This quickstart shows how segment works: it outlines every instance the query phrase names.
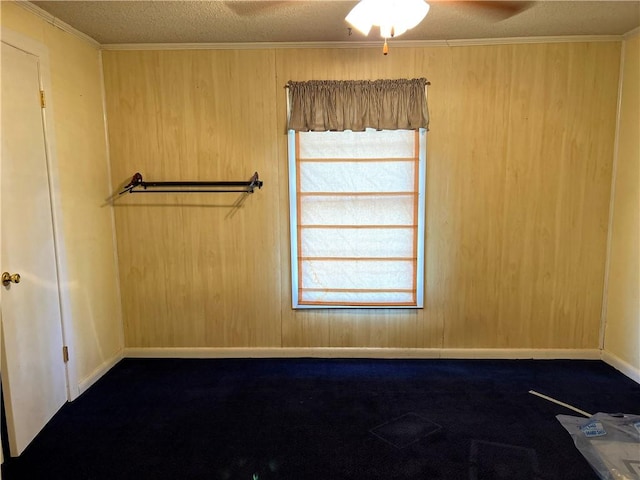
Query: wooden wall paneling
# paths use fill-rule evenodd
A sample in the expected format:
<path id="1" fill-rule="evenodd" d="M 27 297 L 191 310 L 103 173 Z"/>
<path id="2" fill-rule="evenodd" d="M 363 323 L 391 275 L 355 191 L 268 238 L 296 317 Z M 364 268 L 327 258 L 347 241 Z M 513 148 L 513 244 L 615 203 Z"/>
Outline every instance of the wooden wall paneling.
<path id="1" fill-rule="evenodd" d="M 500 47 L 450 48 L 452 68 L 446 97 L 441 108 L 447 109 L 447 128 L 440 137 L 439 132 L 433 131 L 432 138 L 437 138 L 436 155 L 440 160 L 430 182 L 438 195 L 429 207 L 428 216 L 445 219 L 435 228 L 443 230 L 435 235 L 442 235 L 437 261 L 443 265 L 441 281 L 444 285 L 444 347 L 451 348 L 494 344 L 497 333 L 495 318 L 498 290 L 497 261 L 502 250 L 500 217 L 503 209 L 505 131 L 504 126 L 508 108 L 504 93 L 508 86 L 508 71 L 511 54 L 508 48 Z"/>
<path id="2" fill-rule="evenodd" d="M 416 334 L 410 335 L 416 332 L 416 319 L 419 314 L 420 310 L 401 310 L 391 309 L 381 310 L 357 309 L 353 310 L 349 309 L 326 312 L 330 319 L 330 347 L 347 347 L 351 346 L 366 347 L 379 347 L 414 348 L 418 347 Z"/>
<path id="3" fill-rule="evenodd" d="M 376 49 L 293 49 L 225 51 L 104 52 L 114 188 L 138 169 L 149 179 L 234 179 L 259 171 L 266 187 L 247 198 L 242 209 L 230 207 L 237 198 L 132 195 L 117 203 L 116 215 L 127 346 L 141 346 L 475 348 L 596 348 L 599 326 L 620 43 L 600 43 L 407 48 L 393 48 L 386 58 Z M 427 180 L 426 305 L 422 310 L 291 310 L 285 82 L 289 80 L 405 78 L 424 77 L 432 82 L 429 92 L 431 127 L 428 135 Z M 245 118 L 252 117 L 261 128 L 245 129 Z"/>
<path id="4" fill-rule="evenodd" d="M 508 133 L 503 200 L 506 212 L 502 218 L 503 250 L 499 263 L 499 278 L 500 294 L 496 320 L 500 334 L 499 343 L 505 345 L 521 343 L 529 347 L 538 342 L 534 337 L 540 333 L 535 330 L 534 308 L 546 309 L 538 329 L 543 330 L 551 315 L 551 298 L 546 298 L 538 288 L 544 288 L 547 294 L 553 295 L 553 290 L 546 287 L 559 273 L 553 264 L 539 268 L 545 254 L 553 256 L 553 248 L 549 246 L 550 236 L 548 221 L 552 221 L 558 193 L 555 170 L 544 168 L 550 156 L 558 159 L 560 154 L 552 138 L 545 155 L 545 123 L 548 118 L 547 89 L 554 86 L 545 84 L 546 59 L 543 50 L 535 46 L 529 49 L 527 58 L 518 57 L 515 51 L 510 70 L 509 113 L 505 126 Z M 558 79 L 563 76 L 563 67 L 557 73 Z"/>
<path id="5" fill-rule="evenodd" d="M 451 164 L 451 149 L 455 148 L 454 143 L 448 140 L 457 130 L 457 126 L 452 123 L 452 108 L 448 103 L 452 97 L 451 90 L 456 87 L 451 80 L 453 76 L 452 48 L 432 48 L 422 50 L 416 64 L 417 71 L 424 72 L 431 84 L 428 88 L 428 102 L 430 121 L 430 127 L 427 136 L 426 219 L 425 266 L 425 307 L 418 319 L 418 345 L 422 347 L 443 348 L 445 321 L 447 314 L 449 284 L 452 264 L 447 254 L 450 249 L 453 225 L 451 185 L 453 180 Z"/>
<path id="6" fill-rule="evenodd" d="M 116 213 L 127 346 L 180 347 L 219 346 L 223 347 L 280 346 L 279 247 L 277 230 L 273 226 L 279 224 L 277 151 L 275 137 L 275 104 L 269 100 L 275 88 L 273 50 L 181 51 L 106 52 L 104 57 L 114 190 L 135 172 L 140 171 L 146 180 L 245 180 L 257 170 L 266 187 L 251 194 L 135 194 L 116 199 Z"/>
<path id="7" fill-rule="evenodd" d="M 577 154 L 592 160 L 584 166 L 585 183 L 581 192 L 582 196 L 581 213 L 583 217 L 582 230 L 583 238 L 595 239 L 581 246 L 581 256 L 578 260 L 580 278 L 583 279 L 585 291 L 594 293 L 591 295 L 578 297 L 577 319 L 579 328 L 574 329 L 574 334 L 580 338 L 582 345 L 595 347 L 599 346 L 599 329 L 601 320 L 603 283 L 605 264 L 593 260 L 606 257 L 606 247 L 609 216 L 609 206 L 605 200 L 610 198 L 611 187 L 612 161 L 614 153 L 615 131 L 621 42 L 612 42 L 599 49 L 594 49 L 588 44 L 576 45 L 572 57 L 572 64 L 575 69 L 574 78 L 590 79 L 582 100 L 575 99 L 574 109 L 567 120 L 568 124 L 585 126 L 580 135 L 576 134 L 574 139 L 582 148 Z M 587 61 L 580 61 L 582 52 L 587 56 Z M 593 268 L 587 269 L 586 264 L 591 264 Z"/>
<path id="8" fill-rule="evenodd" d="M 506 179 L 503 254 L 501 268 L 502 284 L 498 319 L 500 335 L 499 345 L 519 345 L 536 348 L 597 348 L 606 237 L 606 228 L 615 118 L 615 100 L 617 88 L 617 68 L 619 45 L 602 43 L 587 45 L 540 45 L 516 48 L 513 64 Z"/>
<path id="9" fill-rule="evenodd" d="M 428 147 L 426 308 L 419 312 L 415 326 L 400 321 L 401 312 L 388 314 L 382 339 L 375 326 L 352 312 L 290 312 L 290 292 L 283 291 L 283 345 L 311 345 L 314 338 L 333 346 L 369 346 L 373 334 L 378 345 L 459 348 L 593 348 L 596 332 L 605 236 L 599 226 L 606 218 L 609 166 L 611 161 L 613 124 L 606 121 L 595 133 L 592 118 L 612 119 L 615 103 L 615 83 L 618 43 L 578 45 L 513 45 L 394 50 L 388 57 L 377 57 L 375 50 L 337 50 L 331 60 L 327 51 L 277 51 L 278 74 L 282 81 L 318 78 L 381 78 L 427 76 L 432 82 L 429 101 L 432 120 Z M 570 146 L 583 157 L 576 171 L 563 172 L 571 158 Z M 581 218 L 580 229 L 570 225 L 565 215 Z M 594 84 L 595 65 L 607 72 Z M 585 217 L 588 202 L 596 216 Z M 597 164 L 597 176 L 590 175 L 589 167 Z M 592 254 L 587 257 L 579 253 L 587 248 Z M 419 342 L 409 340 L 420 333 Z M 573 297 L 567 305 L 565 296 Z M 283 283 L 289 279 L 283 272 Z"/>

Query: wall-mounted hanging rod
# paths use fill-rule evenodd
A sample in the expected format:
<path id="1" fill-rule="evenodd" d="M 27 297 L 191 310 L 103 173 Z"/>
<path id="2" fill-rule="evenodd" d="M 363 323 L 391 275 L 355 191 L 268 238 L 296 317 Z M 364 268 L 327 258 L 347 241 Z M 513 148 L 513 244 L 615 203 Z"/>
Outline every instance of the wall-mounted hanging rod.
<path id="1" fill-rule="evenodd" d="M 260 180 L 256 171 L 249 181 L 219 181 L 215 182 L 193 181 L 174 181 L 152 182 L 144 181 L 141 174 L 136 172 L 129 183 L 119 194 L 130 193 L 219 193 L 233 192 L 252 193 L 256 187 L 260 189 L 264 182 Z"/>

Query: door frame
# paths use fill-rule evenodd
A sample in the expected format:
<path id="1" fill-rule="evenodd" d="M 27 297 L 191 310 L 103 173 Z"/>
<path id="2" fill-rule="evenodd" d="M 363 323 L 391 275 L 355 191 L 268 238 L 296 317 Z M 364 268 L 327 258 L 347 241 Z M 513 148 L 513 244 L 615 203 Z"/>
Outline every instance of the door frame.
<path id="1" fill-rule="evenodd" d="M 39 58 L 39 81 L 41 90 L 45 92 L 45 107 L 41 109 L 50 200 L 51 204 L 55 261 L 57 276 L 57 286 L 60 309 L 61 325 L 63 344 L 69 348 L 69 360 L 65 364 L 67 401 L 72 401 L 80 395 L 75 358 L 75 338 L 72 317 L 70 289 L 66 286 L 70 285 L 67 267 L 67 261 L 64 237 L 62 204 L 58 170 L 57 151 L 55 137 L 55 128 L 54 101 L 52 92 L 50 60 L 47 46 L 21 33 L 2 27 L 0 31 L 0 41 Z"/>

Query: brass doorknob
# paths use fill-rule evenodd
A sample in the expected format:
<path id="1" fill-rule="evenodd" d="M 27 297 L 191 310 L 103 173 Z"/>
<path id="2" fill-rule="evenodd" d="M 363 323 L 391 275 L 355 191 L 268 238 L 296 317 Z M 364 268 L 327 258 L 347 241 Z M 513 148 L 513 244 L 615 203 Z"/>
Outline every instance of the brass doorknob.
<path id="1" fill-rule="evenodd" d="M 7 272 L 3 272 L 1 278 L 3 286 L 7 286 L 11 283 L 16 283 L 16 284 L 20 282 L 20 274 L 16 273 L 14 274 L 10 274 Z"/>

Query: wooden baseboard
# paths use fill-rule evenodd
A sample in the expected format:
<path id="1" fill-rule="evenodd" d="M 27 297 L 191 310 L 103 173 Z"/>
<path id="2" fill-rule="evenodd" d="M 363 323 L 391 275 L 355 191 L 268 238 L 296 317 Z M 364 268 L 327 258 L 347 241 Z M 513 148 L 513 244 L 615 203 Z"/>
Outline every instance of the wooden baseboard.
<path id="1" fill-rule="evenodd" d="M 600 358 L 600 351 L 596 349 L 443 349 L 364 348 L 332 348 L 323 347 L 319 348 L 125 348 L 123 357 L 136 358 L 349 358 L 414 359 L 568 359 L 596 360 Z"/>
<path id="2" fill-rule="evenodd" d="M 112 357 L 113 358 L 108 359 L 100 365 L 88 376 L 79 382 L 78 386 L 79 396 L 83 393 L 89 388 L 122 359 L 124 357 L 124 353 L 121 349 L 117 354 Z"/>
<path id="3" fill-rule="evenodd" d="M 640 384 L 640 368 L 629 363 L 610 352 L 603 350 L 601 353 L 601 358 L 603 361 L 638 383 Z"/>

